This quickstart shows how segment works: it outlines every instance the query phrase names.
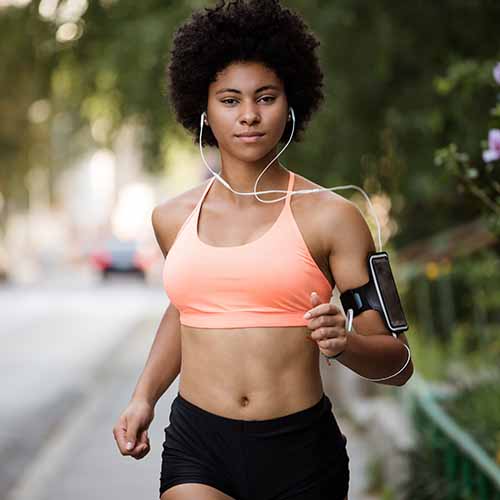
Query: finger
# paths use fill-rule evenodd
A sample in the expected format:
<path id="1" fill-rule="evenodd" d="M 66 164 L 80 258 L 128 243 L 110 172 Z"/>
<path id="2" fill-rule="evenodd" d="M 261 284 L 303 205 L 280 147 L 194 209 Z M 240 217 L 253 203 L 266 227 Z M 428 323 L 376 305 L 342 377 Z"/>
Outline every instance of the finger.
<path id="1" fill-rule="evenodd" d="M 132 457 L 137 458 L 135 459 L 141 458 L 146 455 L 149 451 L 150 447 L 149 443 L 144 443 L 142 444 L 137 444 L 130 454 Z"/>
<path id="2" fill-rule="evenodd" d="M 323 349 L 334 350 L 335 350 L 335 343 L 334 339 L 325 339 L 318 341 L 318 346 Z"/>
<path id="3" fill-rule="evenodd" d="M 331 344 L 330 340 L 332 339 L 325 338 L 318 341 L 318 345 L 322 348 L 324 349 L 331 348 Z"/>
<path id="4" fill-rule="evenodd" d="M 323 328 L 318 328 L 312 332 L 310 336 L 313 340 L 317 342 L 328 337 L 328 333 L 326 327 L 321 327 Z"/>
<path id="5" fill-rule="evenodd" d="M 316 317 L 307 321 L 307 329 L 314 330 L 318 328 L 326 326 L 331 327 L 343 328 L 345 324 L 345 321 L 342 315 L 340 314 L 324 314 Z"/>
<path id="6" fill-rule="evenodd" d="M 313 330 L 322 327 L 342 327 L 342 319 L 337 315 L 333 315 L 325 314 L 320 316 L 319 316 L 308 321 L 307 325 L 308 329 Z"/>
<path id="7" fill-rule="evenodd" d="M 318 341 L 318 343 L 317 343 L 320 348 L 329 350 L 334 351 L 343 350 L 344 348 L 343 346 L 338 339 L 334 338 L 328 338 Z"/>
<path id="8" fill-rule="evenodd" d="M 304 316 L 307 319 L 312 318 L 319 315 L 326 314 L 338 314 L 340 311 L 338 307 L 331 303 L 322 303 L 307 311 Z M 308 312 L 310 316 L 307 316 Z"/>
<path id="9" fill-rule="evenodd" d="M 134 454 L 134 458 L 138 459 L 142 459 L 144 456 L 148 454 L 150 450 L 150 446 L 148 445 L 141 445 L 141 446 L 138 453 Z"/>
<path id="10" fill-rule="evenodd" d="M 142 453 L 144 449 L 145 450 L 149 452 L 150 444 L 149 438 L 147 434 L 147 430 L 143 430 L 140 434 L 135 449 L 134 447 L 134 452 L 138 453 Z"/>
<path id="11" fill-rule="evenodd" d="M 147 429 L 142 430 L 137 437 L 137 442 L 135 446 L 135 450 L 136 449 L 140 446 L 145 445 L 149 446 L 149 440 L 148 433 Z"/>
<path id="12" fill-rule="evenodd" d="M 126 441 L 127 443 L 126 434 L 127 429 L 126 424 L 126 420 L 120 418 L 120 422 L 114 432 L 115 437 L 115 441 L 116 440 L 121 453 L 123 454 L 127 454 L 128 452 L 126 448 Z"/>
<path id="13" fill-rule="evenodd" d="M 334 327 L 322 327 L 316 329 L 312 332 L 310 336 L 313 340 L 318 341 L 325 339 L 332 338 L 336 338 L 340 336 L 340 331 Z"/>
<path id="14" fill-rule="evenodd" d="M 145 444 L 149 442 L 148 433 L 147 434 L 147 429 L 143 429 L 145 430 L 140 431 L 138 435 L 137 442 L 138 446 L 140 444 Z"/>
<path id="15" fill-rule="evenodd" d="M 138 424 L 133 420 L 128 420 L 127 422 L 126 439 L 126 450 L 129 452 L 133 450 L 138 440 L 137 438 L 138 430 Z"/>

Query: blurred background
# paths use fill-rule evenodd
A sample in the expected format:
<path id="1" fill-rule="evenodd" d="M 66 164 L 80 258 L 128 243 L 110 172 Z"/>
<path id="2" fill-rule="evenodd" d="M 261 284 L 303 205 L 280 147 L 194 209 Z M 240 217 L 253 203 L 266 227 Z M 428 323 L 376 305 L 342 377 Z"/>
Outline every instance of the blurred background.
<path id="1" fill-rule="evenodd" d="M 166 95 L 165 71 L 173 31 L 196 9 L 216 4 L 208 0 L 0 0 L 0 349 L 2 393 L 0 401 L 0 500 L 107 497 L 136 498 L 157 497 L 162 434 L 176 389 L 174 384 L 160 401 L 151 431 L 152 452 L 140 462 L 120 455 L 110 431 L 130 397 L 168 300 L 161 286 L 162 255 L 151 230 L 152 207 L 209 177 L 192 138 L 176 123 Z M 291 144 L 280 158 L 286 167 L 327 187 L 355 183 L 369 194 L 380 221 L 384 251 L 388 251 L 408 320 L 415 375 L 404 387 L 390 387 L 365 381 L 338 365 L 322 368 L 323 381 L 347 436 L 351 462 L 350 500 L 500 499 L 500 264 L 500 3 L 489 0 L 444 0 L 440 2 L 395 2 L 387 0 L 282 0 L 282 4 L 299 12 L 321 41 L 320 56 L 325 78 L 326 103 L 312 121 L 302 144 Z M 376 240 L 376 225 L 363 197 L 356 190 L 338 192 L 360 206 Z M 207 162 L 217 168 L 218 151 L 207 149 Z"/>

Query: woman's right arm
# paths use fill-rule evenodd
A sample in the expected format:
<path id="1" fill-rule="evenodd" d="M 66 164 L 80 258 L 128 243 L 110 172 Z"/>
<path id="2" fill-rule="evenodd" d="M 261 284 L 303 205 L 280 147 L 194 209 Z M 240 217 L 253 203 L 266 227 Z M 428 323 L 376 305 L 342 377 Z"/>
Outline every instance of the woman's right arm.
<path id="1" fill-rule="evenodd" d="M 154 407 L 159 399 L 179 374 L 181 366 L 181 337 L 179 313 L 171 302 L 162 317 L 146 363 L 132 396 L 131 400 L 142 400 Z M 173 222 L 174 216 L 172 199 L 162 205 L 154 208 L 151 217 L 156 240 L 165 258 L 175 238 L 177 224 Z"/>
<path id="2" fill-rule="evenodd" d="M 178 375 L 181 367 L 181 339 L 179 313 L 174 306 L 170 304 L 163 315 L 158 328 L 144 368 L 132 396 L 131 401 L 137 400 L 147 402 L 150 406 L 154 407 L 161 396 L 167 390 Z"/>
<path id="3" fill-rule="evenodd" d="M 170 386 L 180 372 L 181 364 L 181 330 L 179 313 L 173 304 L 170 304 L 163 315 L 158 328 L 145 365 L 127 408 L 123 411 L 113 429 L 113 434 L 122 455 L 129 455 L 136 459 L 141 459 L 149 452 L 150 448 L 148 433 L 148 429 L 154 417 L 154 408 L 159 398 Z M 165 258 L 174 240 L 180 225 L 178 218 L 174 216 L 177 200 L 173 199 L 166 202 L 162 205 L 154 208 L 152 214 L 152 223 L 155 236 Z M 127 442 L 131 442 L 131 449 L 127 448 Z"/>

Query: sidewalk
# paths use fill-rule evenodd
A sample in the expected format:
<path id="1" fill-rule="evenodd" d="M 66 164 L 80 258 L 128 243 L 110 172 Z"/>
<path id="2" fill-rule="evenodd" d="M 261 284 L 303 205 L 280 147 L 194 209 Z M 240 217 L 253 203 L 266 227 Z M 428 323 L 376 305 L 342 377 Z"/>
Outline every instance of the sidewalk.
<path id="1" fill-rule="evenodd" d="M 109 363 L 84 400 L 64 422 L 53 437 L 35 458 L 33 463 L 25 472 L 24 477 L 7 500 L 56 500 L 69 498 L 76 500 L 119 498 L 123 500 L 158 499 L 159 479 L 164 428 L 168 425 L 170 406 L 178 391 L 178 378 L 158 402 L 155 411 L 155 416 L 149 431 L 151 450 L 147 456 L 140 460 L 122 456 L 117 448 L 112 432 L 115 422 L 128 403 L 134 387 L 143 367 L 160 318 L 147 319 L 141 329 L 130 335 L 116 356 Z M 349 500 L 377 500 L 362 493 L 366 476 L 365 470 L 366 448 L 363 439 L 349 422 L 339 417 L 339 425 L 347 437 L 351 476 Z"/>

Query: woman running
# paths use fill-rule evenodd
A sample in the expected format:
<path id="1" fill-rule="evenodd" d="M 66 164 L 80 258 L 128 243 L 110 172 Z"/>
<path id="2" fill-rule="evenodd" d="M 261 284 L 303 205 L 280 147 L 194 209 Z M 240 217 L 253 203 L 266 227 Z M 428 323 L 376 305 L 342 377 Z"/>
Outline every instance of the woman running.
<path id="1" fill-rule="evenodd" d="M 141 459 L 150 451 L 148 431 L 156 403 L 180 372 L 179 390 L 173 402 L 163 445 L 159 493 L 162 500 L 347 500 L 349 481 L 349 460 L 346 443 L 332 411 L 332 403 L 323 391 L 318 352 L 337 360 L 357 373 L 372 377 L 392 374 L 403 364 L 406 354 L 403 343 L 391 336 L 377 311 L 365 311 L 354 319 L 355 330 L 346 334 L 344 316 L 330 301 L 335 285 L 342 291 L 367 283 L 366 255 L 376 247 L 363 216 L 353 203 L 329 191 L 291 197 L 290 191 L 322 187 L 275 162 L 278 147 L 290 137 L 297 142 L 323 99 L 323 76 L 315 50 L 320 43 L 297 13 L 282 7 L 277 0 L 236 0 L 198 11 L 175 32 L 167 76 L 171 101 L 179 122 L 194 135 L 200 146 L 214 146 L 220 151 L 220 175 L 231 188 L 213 178 L 155 207 L 152 214 L 153 227 L 164 256 L 163 281 L 171 302 L 160 323 L 148 360 L 129 404 L 112 431 L 122 454 Z M 412 364 L 386 384 L 401 385 L 412 375 Z M 285 195 L 264 194 L 257 200 L 252 191 L 278 190 Z M 258 189 L 255 181 L 264 171 Z"/>

